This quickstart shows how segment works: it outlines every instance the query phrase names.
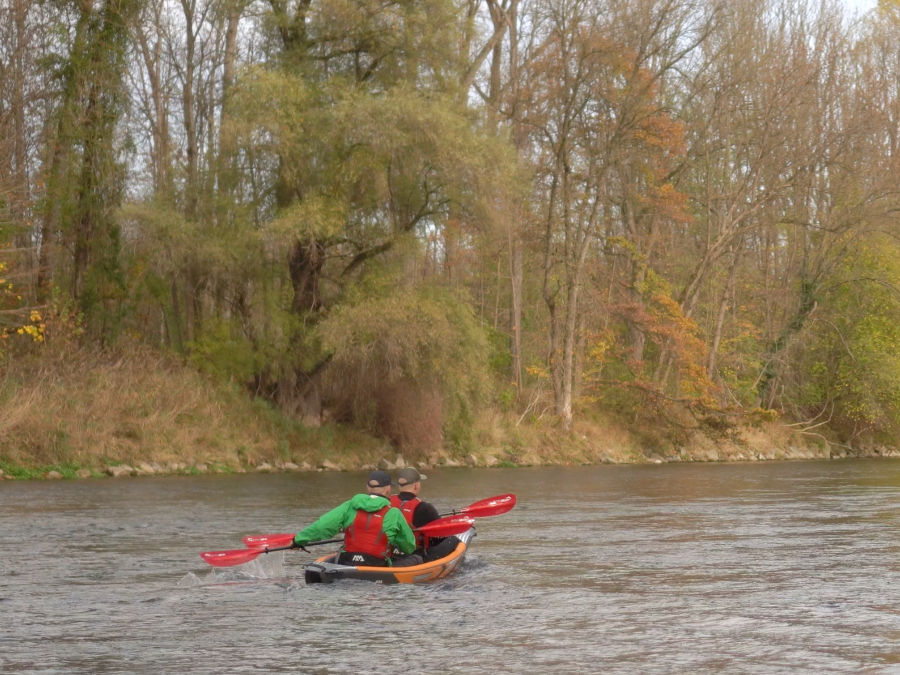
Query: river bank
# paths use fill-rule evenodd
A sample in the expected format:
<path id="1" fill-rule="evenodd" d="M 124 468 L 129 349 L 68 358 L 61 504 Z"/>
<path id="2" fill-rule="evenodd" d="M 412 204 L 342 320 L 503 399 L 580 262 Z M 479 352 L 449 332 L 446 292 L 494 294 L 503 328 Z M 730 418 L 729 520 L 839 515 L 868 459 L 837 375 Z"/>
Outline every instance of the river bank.
<path id="1" fill-rule="evenodd" d="M 579 415 L 571 431 L 562 431 L 547 414 L 524 417 L 510 411 L 485 410 L 473 423 L 471 440 L 466 448 L 398 452 L 390 443 L 359 430 L 331 423 L 311 427 L 287 418 L 264 401 L 251 399 L 241 387 L 214 381 L 168 355 L 137 346 L 127 351 L 97 353 L 76 350 L 30 361 L 9 362 L 0 384 L 0 479 L 56 479 L 290 471 L 354 471 L 380 467 L 388 470 L 411 463 L 425 469 L 438 466 L 494 467 L 692 462 L 745 462 L 879 456 L 900 457 L 898 449 L 879 447 L 855 449 L 838 446 L 821 436 L 805 435 L 774 419 L 712 435 L 698 431 L 677 440 L 629 427 L 613 417 Z"/>
<path id="2" fill-rule="evenodd" d="M 378 468 L 390 471 L 413 464 L 424 470 L 440 467 L 469 467 L 473 468 L 618 464 L 715 463 L 846 459 L 851 458 L 900 457 L 900 450 L 882 447 L 853 450 L 822 442 L 808 443 L 773 424 L 770 429 L 748 428 L 735 431 L 732 439 L 726 440 L 695 434 L 684 447 L 665 450 L 636 448 L 627 430 L 613 427 L 578 429 L 560 439 L 559 435 L 533 447 L 519 446 L 514 450 L 507 446 L 487 445 L 469 453 L 455 454 L 442 450 L 417 459 L 409 459 L 374 439 L 353 449 L 344 449 L 340 452 L 316 452 L 311 447 L 296 448 L 289 459 L 266 457 L 248 459 L 224 447 L 221 454 L 206 453 L 204 459 L 155 459 L 153 451 L 146 451 L 147 459 L 132 461 L 106 456 L 103 462 L 51 464 L 16 464 L 0 459 L 0 480 L 121 478 L 161 475 L 187 475 L 251 473 L 364 471 Z M 329 436 L 340 432 L 332 429 L 319 432 Z M 293 455 L 303 455 L 296 462 Z"/>

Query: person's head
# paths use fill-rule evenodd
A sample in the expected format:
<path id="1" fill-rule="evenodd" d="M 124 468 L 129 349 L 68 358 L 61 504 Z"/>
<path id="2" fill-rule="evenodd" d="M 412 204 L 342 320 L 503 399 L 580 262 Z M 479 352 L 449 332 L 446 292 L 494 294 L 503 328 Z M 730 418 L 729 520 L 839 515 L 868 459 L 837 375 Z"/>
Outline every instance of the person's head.
<path id="1" fill-rule="evenodd" d="M 397 475 L 397 485 L 400 492 L 407 492 L 417 494 L 421 487 L 421 481 L 428 478 L 413 467 L 407 467 L 399 471 Z"/>
<path id="2" fill-rule="evenodd" d="M 367 489 L 369 494 L 376 494 L 384 496 L 389 496 L 391 491 L 391 477 L 386 471 L 376 470 L 369 474 L 367 482 Z"/>

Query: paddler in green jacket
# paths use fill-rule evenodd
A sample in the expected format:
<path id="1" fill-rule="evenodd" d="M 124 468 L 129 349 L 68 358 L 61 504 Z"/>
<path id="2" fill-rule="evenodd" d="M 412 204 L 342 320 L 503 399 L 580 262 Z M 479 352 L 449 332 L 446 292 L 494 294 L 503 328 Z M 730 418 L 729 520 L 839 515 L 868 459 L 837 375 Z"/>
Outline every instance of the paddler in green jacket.
<path id="1" fill-rule="evenodd" d="M 369 474 L 366 494 L 356 494 L 352 498 L 326 513 L 313 523 L 295 535 L 294 545 L 300 547 L 311 541 L 330 538 L 340 531 L 344 531 L 344 544 L 337 563 L 348 565 L 387 566 L 402 562 L 392 557 L 395 549 L 404 554 L 412 553 L 416 545 L 414 534 L 401 511 L 390 505 L 391 477 L 386 471 L 374 471 Z"/>

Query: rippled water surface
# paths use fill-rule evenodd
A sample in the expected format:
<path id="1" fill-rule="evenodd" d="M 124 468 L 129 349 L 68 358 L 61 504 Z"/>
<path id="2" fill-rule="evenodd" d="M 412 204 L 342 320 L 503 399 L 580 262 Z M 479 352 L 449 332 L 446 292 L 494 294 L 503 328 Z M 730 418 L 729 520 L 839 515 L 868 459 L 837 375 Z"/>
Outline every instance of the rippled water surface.
<path id="1" fill-rule="evenodd" d="M 0 672 L 171 673 L 297 672 L 302 673 L 412 672 L 461 673 L 900 673 L 900 460 L 794 463 L 509 469 L 442 469 L 431 472 L 423 494 L 443 511 L 505 492 L 517 493 L 518 506 L 506 515 L 482 519 L 464 566 L 453 577 L 429 585 L 385 586 L 356 581 L 306 587 L 300 565 L 311 557 L 302 552 L 272 554 L 242 568 L 212 569 L 197 556 L 200 551 L 240 547 L 243 534 L 297 530 L 359 489 L 365 474 L 290 474 L 0 483 Z"/>

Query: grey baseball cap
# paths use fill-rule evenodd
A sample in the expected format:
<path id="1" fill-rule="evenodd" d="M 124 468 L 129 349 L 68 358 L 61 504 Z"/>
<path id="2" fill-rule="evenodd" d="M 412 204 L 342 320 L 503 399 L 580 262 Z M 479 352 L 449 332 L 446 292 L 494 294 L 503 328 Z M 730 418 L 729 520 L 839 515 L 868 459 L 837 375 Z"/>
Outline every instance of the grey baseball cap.
<path id="1" fill-rule="evenodd" d="M 426 475 L 422 474 L 416 469 L 412 467 L 407 467 L 397 472 L 397 483 L 400 487 L 427 479 Z"/>

